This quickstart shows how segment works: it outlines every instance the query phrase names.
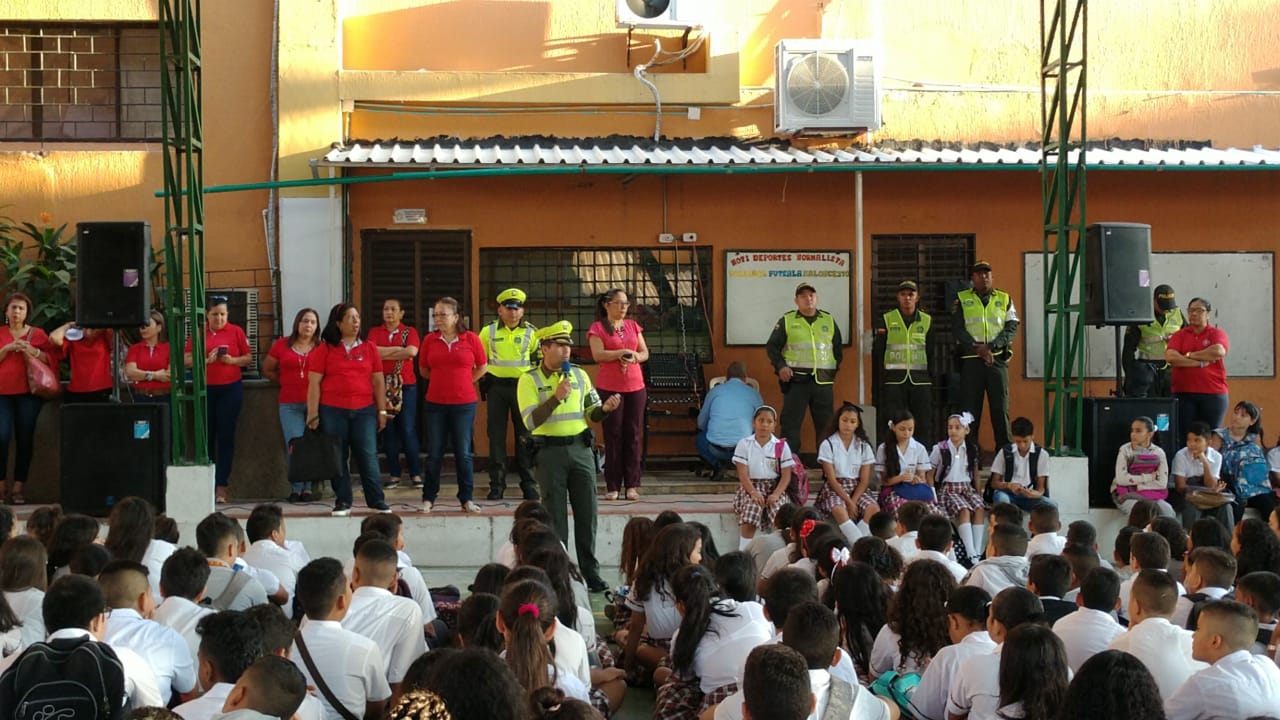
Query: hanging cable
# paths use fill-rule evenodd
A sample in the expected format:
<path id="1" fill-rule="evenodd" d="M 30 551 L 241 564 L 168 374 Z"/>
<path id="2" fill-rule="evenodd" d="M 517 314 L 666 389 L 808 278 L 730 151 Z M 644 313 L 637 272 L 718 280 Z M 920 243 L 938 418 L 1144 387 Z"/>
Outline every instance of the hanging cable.
<path id="1" fill-rule="evenodd" d="M 660 92 L 656 85 L 646 77 L 646 71 L 650 64 L 639 64 L 634 70 L 634 77 L 649 88 L 654 98 L 655 106 L 655 126 L 654 139 L 655 143 L 660 141 L 661 130 L 662 110 Z M 656 62 L 663 52 L 660 39 L 655 39 L 656 51 L 650 63 Z"/>

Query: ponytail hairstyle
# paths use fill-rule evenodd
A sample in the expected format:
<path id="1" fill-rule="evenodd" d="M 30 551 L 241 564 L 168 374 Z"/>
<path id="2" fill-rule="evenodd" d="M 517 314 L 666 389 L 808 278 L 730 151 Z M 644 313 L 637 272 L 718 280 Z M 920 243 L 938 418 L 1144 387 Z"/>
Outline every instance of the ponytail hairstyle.
<path id="1" fill-rule="evenodd" d="M 568 628 L 576 628 L 578 624 L 578 606 L 574 595 L 570 572 L 571 560 L 562 547 L 542 546 L 526 557 L 527 564 L 540 568 L 546 573 L 550 583 L 549 587 L 554 592 L 555 615 L 561 624 Z"/>
<path id="2" fill-rule="evenodd" d="M 528 559 L 541 549 L 548 549 L 564 551 L 564 546 L 558 534 L 550 527 L 534 521 L 524 520 L 519 523 L 535 523 L 525 528 L 517 535 L 519 539 L 515 545 L 517 552 L 517 559 L 520 564 L 530 564 Z M 569 561 L 569 575 L 572 580 L 583 583 L 583 578 L 576 565 Z"/>
<path id="3" fill-rule="evenodd" d="M 1045 615 L 1042 601 L 1027 588 L 1014 586 L 1001 591 L 994 597 L 990 609 L 989 617 L 1001 623 L 1008 632 L 1023 624 L 1045 624 Z"/>
<path id="4" fill-rule="evenodd" d="M 856 561 L 835 569 L 824 601 L 827 606 L 834 606 L 842 628 L 844 644 L 849 651 L 858 674 L 862 676 L 870 674 L 870 660 L 875 638 L 886 623 L 891 594 L 887 585 L 873 566 L 866 563 Z"/>
<path id="5" fill-rule="evenodd" d="M 901 474 L 902 470 L 899 455 L 896 451 L 897 442 L 896 436 L 891 433 L 881 445 L 884 459 L 884 471 L 883 478 L 891 478 Z M 889 426 L 890 430 L 898 424 L 910 420 L 914 420 L 914 416 L 907 409 L 899 409 L 889 415 Z"/>
<path id="6" fill-rule="evenodd" d="M 794 563 L 803 557 L 803 539 L 805 523 L 810 522 L 812 528 L 822 521 L 821 516 L 816 509 L 810 506 L 805 506 L 798 511 L 792 521 L 787 538 L 788 542 L 794 546 L 788 556 L 788 563 Z"/>
<path id="7" fill-rule="evenodd" d="M 321 332 L 320 339 L 329 346 L 336 347 L 341 346 L 341 331 L 338 326 L 349 310 L 357 309 L 354 304 L 346 302 L 335 304 L 331 309 L 328 319 Z"/>
<path id="8" fill-rule="evenodd" d="M 620 568 L 624 578 L 628 584 L 632 584 L 639 569 L 640 561 L 645 549 L 651 544 L 655 534 L 653 521 L 645 516 L 635 516 L 630 519 L 624 528 L 621 545 Z"/>
<path id="9" fill-rule="evenodd" d="M 830 534 L 823 534 L 810 549 L 810 557 L 816 564 L 819 576 L 823 578 L 831 579 L 836 569 L 850 562 L 851 556 L 847 541 L 840 532 Z M 817 537 L 817 532 L 811 537 Z"/>
<path id="10" fill-rule="evenodd" d="M 538 581 L 526 580 L 509 585 L 504 589 L 499 610 L 499 617 L 503 624 L 506 643 L 506 662 L 526 692 L 531 692 L 555 683 L 548 676 L 548 667 L 554 668 L 554 661 L 547 639 L 553 628 L 555 617 L 554 595 L 550 588 Z"/>
<path id="11" fill-rule="evenodd" d="M 725 610 L 718 606 L 719 598 L 711 573 L 703 566 L 689 564 L 677 571 L 672 579 L 672 591 L 674 598 L 682 607 L 682 620 L 671 651 L 672 670 L 683 675 L 692 675 L 696 651 L 704 635 L 709 632 L 716 633 L 710 627 L 712 616 L 737 617 L 737 613 Z"/>
<path id="12" fill-rule="evenodd" d="M 596 302 L 596 319 L 603 326 L 606 331 L 612 330 L 609 324 L 608 313 L 606 305 L 614 300 L 617 295 L 626 293 L 622 288 L 614 287 L 597 296 Z"/>
<path id="13" fill-rule="evenodd" d="M 854 431 L 854 437 L 870 446 L 870 441 L 864 426 L 862 408 L 846 400 L 841 406 L 836 409 L 819 440 L 819 444 L 829 438 L 838 433 L 840 417 L 847 413 L 853 413 L 857 419 L 857 426 Z"/>
<path id="14" fill-rule="evenodd" d="M 461 312 L 461 307 L 458 300 L 449 296 L 445 296 L 436 301 L 435 305 L 447 305 L 458 318 L 455 328 L 458 335 L 462 335 L 470 330 Z"/>
<path id="15" fill-rule="evenodd" d="M 593 706 L 580 700 L 566 696 L 564 692 L 558 688 L 552 687 L 544 687 L 530 694 L 530 715 L 533 720 L 599 720 L 602 716 Z"/>
<path id="16" fill-rule="evenodd" d="M 1005 640 L 1001 654 L 998 673 L 1000 693 L 999 702 L 1001 708 L 1019 702 L 1022 706 L 1024 720 L 1053 720 L 1058 717 L 1067 695 L 1068 685 L 1068 662 L 1062 641 L 1048 626 L 1036 624 L 1024 624 L 1010 631 Z"/>
<path id="17" fill-rule="evenodd" d="M 677 523 L 665 527 L 660 531 L 641 561 L 632 590 L 632 595 L 638 603 L 647 600 L 653 592 L 669 596 L 670 590 L 669 585 L 676 572 L 687 564 L 701 536 L 697 529 L 687 523 Z"/>

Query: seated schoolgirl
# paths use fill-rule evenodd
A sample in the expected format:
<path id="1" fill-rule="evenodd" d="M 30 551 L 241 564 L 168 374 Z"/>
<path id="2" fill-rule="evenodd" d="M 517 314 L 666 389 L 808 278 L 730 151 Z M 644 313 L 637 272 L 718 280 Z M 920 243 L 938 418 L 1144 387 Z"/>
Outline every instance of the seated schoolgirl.
<path id="1" fill-rule="evenodd" d="M 1112 499 L 1118 508 L 1127 514 L 1139 500 L 1147 499 L 1156 503 L 1162 516 L 1174 517 L 1173 509 L 1166 500 L 1168 493 L 1168 463 L 1163 449 L 1153 443 L 1155 424 L 1151 417 L 1141 416 L 1132 421 L 1130 431 L 1130 442 L 1122 446 L 1118 452 L 1111 488 Z"/>
<path id="2" fill-rule="evenodd" d="M 977 484 L 980 454 L 977 442 L 971 433 L 972 415 L 966 411 L 947 417 L 947 439 L 940 441 L 932 450 L 930 460 L 933 469 L 928 472 L 928 482 L 936 488 L 940 506 L 955 525 L 963 546 L 963 555 L 975 562 L 985 551 L 985 505 Z M 961 557 L 961 552 L 957 548 L 956 556 Z"/>
<path id="3" fill-rule="evenodd" d="M 535 580 L 522 580 L 504 588 L 496 621 L 498 628 L 505 640 L 505 659 L 527 694 L 549 685 L 557 687 L 570 697 L 589 703 L 588 687 L 577 676 L 557 670 L 549 643 L 555 633 L 556 620 L 554 594 L 546 585 Z"/>
<path id="4" fill-rule="evenodd" d="M 794 463 L 788 446 L 772 434 L 777 422 L 777 413 L 771 406 L 762 406 L 755 411 L 753 418 L 753 435 L 743 438 L 735 448 L 733 459 L 740 485 L 733 500 L 733 509 L 738 518 L 740 531 L 739 550 L 744 549 L 759 529 L 768 529 L 777 510 L 787 502 L 786 490 L 791 481 L 791 474 Z"/>
<path id="5" fill-rule="evenodd" d="M 629 625 L 620 641 L 623 651 L 623 667 L 634 681 L 649 677 L 669 653 L 672 637 L 680 625 L 681 619 L 672 590 L 671 581 L 677 571 L 687 564 L 701 564 L 701 536 L 695 528 L 685 523 L 678 523 L 663 528 L 657 535 L 650 550 L 645 554 L 626 602 L 632 613 Z"/>
<path id="6" fill-rule="evenodd" d="M 891 601 L 887 621 L 876 637 L 870 661 L 871 676 L 878 676 L 890 671 L 896 671 L 899 675 L 922 672 L 936 652 L 950 643 L 946 606 L 947 599 L 957 584 L 951 572 L 939 563 L 924 558 L 908 565 L 900 588 Z"/>
<path id="7" fill-rule="evenodd" d="M 818 459 L 823 471 L 824 483 L 813 504 L 821 513 L 830 513 L 850 543 L 871 532 L 866 522 L 879 510 L 874 494 L 869 488 L 876 460 L 875 453 L 862 424 L 861 408 L 847 402 L 839 408 L 826 429 L 825 438 L 819 445 Z"/>
<path id="8" fill-rule="evenodd" d="M 881 487 L 879 504 L 886 512 L 896 513 L 899 507 L 906 502 L 916 500 L 927 503 L 936 508 L 936 497 L 927 480 L 928 471 L 932 469 L 927 449 L 913 438 L 916 421 L 909 411 L 899 410 L 890 417 L 888 424 L 891 434 L 889 442 L 881 443 L 877 450 L 876 467 Z"/>

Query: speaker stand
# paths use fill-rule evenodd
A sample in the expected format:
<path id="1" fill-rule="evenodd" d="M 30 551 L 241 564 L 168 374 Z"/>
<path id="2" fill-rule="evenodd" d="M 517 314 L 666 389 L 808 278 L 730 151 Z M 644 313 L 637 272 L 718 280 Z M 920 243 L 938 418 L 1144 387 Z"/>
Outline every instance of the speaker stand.
<path id="1" fill-rule="evenodd" d="M 1124 397 L 1123 389 L 1122 366 L 1123 361 L 1122 354 L 1122 326 L 1114 325 L 1115 341 L 1115 372 L 1116 386 L 1113 392 L 1114 397 Z"/>

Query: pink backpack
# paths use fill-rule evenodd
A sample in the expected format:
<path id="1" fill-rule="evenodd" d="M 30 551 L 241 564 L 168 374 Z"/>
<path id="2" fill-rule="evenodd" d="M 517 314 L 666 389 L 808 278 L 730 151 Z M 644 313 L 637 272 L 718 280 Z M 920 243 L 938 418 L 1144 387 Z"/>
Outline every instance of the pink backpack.
<path id="1" fill-rule="evenodd" d="M 809 497 L 809 483 L 806 470 L 798 454 L 792 452 L 791 457 L 793 462 L 792 477 L 786 492 L 792 502 L 799 506 L 807 504 Z M 790 450 L 786 438 L 780 438 L 776 447 L 775 458 L 778 462 L 780 472 L 784 448 Z"/>

